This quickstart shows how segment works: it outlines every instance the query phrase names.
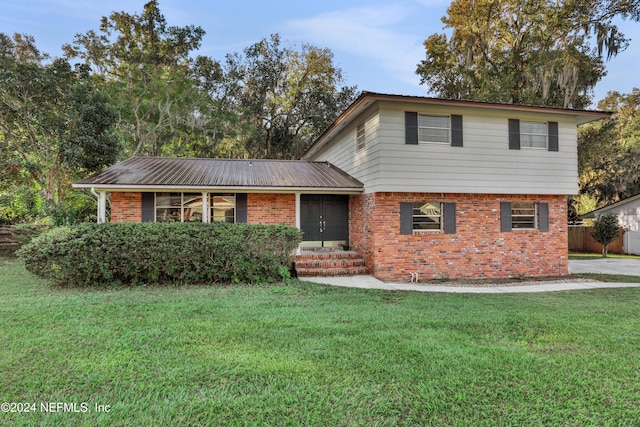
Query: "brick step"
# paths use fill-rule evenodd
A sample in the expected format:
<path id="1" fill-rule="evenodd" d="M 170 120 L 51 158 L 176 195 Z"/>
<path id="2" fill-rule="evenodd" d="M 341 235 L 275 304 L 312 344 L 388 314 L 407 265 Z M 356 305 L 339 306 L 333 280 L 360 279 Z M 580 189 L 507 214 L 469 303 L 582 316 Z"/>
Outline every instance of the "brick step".
<path id="1" fill-rule="evenodd" d="M 360 253 L 353 251 L 326 252 L 318 251 L 310 251 L 297 255 L 292 255 L 292 258 L 296 260 L 309 259 L 321 260 L 338 259 L 360 259 L 363 257 Z"/>
<path id="2" fill-rule="evenodd" d="M 335 258 L 331 259 L 301 259 L 295 261 L 296 268 L 307 268 L 305 269 L 314 268 L 324 269 L 331 268 L 341 268 L 364 267 L 365 265 L 364 259 L 360 258 L 354 258 L 340 259 Z"/>
<path id="3" fill-rule="evenodd" d="M 297 275 L 301 277 L 326 276 L 344 276 L 368 274 L 369 271 L 361 254 L 354 251 L 309 251 L 305 250 L 302 254 L 296 255 L 292 255 L 292 260 L 295 266 Z"/>
<path id="4" fill-rule="evenodd" d="M 342 276 L 361 275 L 365 275 L 369 273 L 368 267 L 361 266 L 363 267 L 341 268 L 329 268 L 325 269 L 317 268 L 296 268 L 297 275 L 300 277 L 329 276 Z"/>

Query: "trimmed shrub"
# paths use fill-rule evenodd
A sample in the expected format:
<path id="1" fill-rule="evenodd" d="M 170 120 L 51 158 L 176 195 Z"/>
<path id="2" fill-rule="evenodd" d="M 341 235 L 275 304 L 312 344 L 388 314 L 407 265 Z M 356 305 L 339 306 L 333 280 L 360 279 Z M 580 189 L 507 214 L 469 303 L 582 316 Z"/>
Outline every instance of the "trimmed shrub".
<path id="1" fill-rule="evenodd" d="M 603 245 L 602 253 L 603 257 L 607 257 L 608 253 L 608 245 L 619 237 L 619 219 L 617 215 L 613 213 L 607 213 L 595 219 L 591 233 L 591 234 L 595 241 Z"/>
<path id="2" fill-rule="evenodd" d="M 76 286 L 123 284 L 137 285 L 162 282 L 197 283 L 251 283 L 280 281 L 289 277 L 290 253 L 302 239 L 298 229 L 281 225 L 176 223 L 115 223 L 111 224 L 87 224 L 71 227 L 60 227 L 42 234 L 23 247 L 17 254 L 24 260 L 26 268 L 32 273 L 59 283 Z"/>

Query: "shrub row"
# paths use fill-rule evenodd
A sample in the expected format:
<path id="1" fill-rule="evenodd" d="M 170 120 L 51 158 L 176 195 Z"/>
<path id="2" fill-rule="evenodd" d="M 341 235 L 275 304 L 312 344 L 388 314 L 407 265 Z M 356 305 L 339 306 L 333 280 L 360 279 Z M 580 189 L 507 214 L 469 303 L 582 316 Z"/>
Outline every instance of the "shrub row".
<path id="1" fill-rule="evenodd" d="M 176 223 L 115 223 L 111 224 L 85 224 L 73 227 L 60 227 L 42 234 L 23 247 L 18 253 L 30 272 L 61 284 L 80 286 L 119 284 L 137 285 L 162 282 L 199 283 L 250 283 L 278 281 L 289 277 L 289 255 L 301 240 L 301 234 L 297 229 L 281 225 Z"/>

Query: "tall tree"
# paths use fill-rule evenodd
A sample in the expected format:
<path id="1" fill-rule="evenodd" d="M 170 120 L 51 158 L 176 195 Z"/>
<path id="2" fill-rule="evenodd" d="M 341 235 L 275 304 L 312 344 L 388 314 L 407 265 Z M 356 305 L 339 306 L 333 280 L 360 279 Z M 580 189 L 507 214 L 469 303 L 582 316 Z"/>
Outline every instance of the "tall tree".
<path id="1" fill-rule="evenodd" d="M 437 96 L 448 98 L 583 108 L 590 104 L 593 86 L 605 75 L 604 54 L 609 58 L 624 50 L 629 41 L 613 22 L 615 18 L 638 20 L 640 16 L 640 0 L 453 0 L 442 21 L 452 32 L 450 39 L 444 34 L 433 34 L 424 43 L 427 57 L 417 65 L 417 73 Z"/>
<path id="2" fill-rule="evenodd" d="M 303 44 L 299 49 L 289 46 L 283 46 L 277 33 L 246 48 L 242 54 L 235 53 L 227 56 L 222 72 L 223 77 L 217 89 L 218 97 L 226 108 L 238 108 L 238 114 L 251 124 L 253 128 L 243 132 L 247 153 L 250 157 L 291 159 L 299 157 L 310 143 L 356 98 L 356 88 L 343 85 L 342 71 L 333 64 L 333 55 L 330 50 Z"/>
<path id="3" fill-rule="evenodd" d="M 583 194 L 595 199 L 597 207 L 605 205 L 636 194 L 640 193 L 640 89 L 634 88 L 630 94 L 621 94 L 617 92 L 609 92 L 605 98 L 598 103 L 598 108 L 615 112 L 610 119 L 582 126 L 579 131 L 578 146 L 579 159 L 580 187 Z"/>
<path id="4" fill-rule="evenodd" d="M 142 14 L 131 14 L 121 11 L 102 18 L 99 34 L 94 31 L 76 35 L 73 44 L 63 46 L 67 58 L 79 58 L 92 68 L 110 93 L 119 111 L 118 129 L 127 140 L 125 155 L 182 155 L 215 154 L 215 140 L 211 136 L 216 134 L 218 106 L 203 89 L 196 63 L 206 63 L 205 59 L 193 59 L 189 56 L 199 48 L 205 32 L 202 28 L 194 26 L 177 27 L 168 25 L 159 8 L 158 1 L 152 0 L 145 4 Z M 199 135 L 195 142 L 201 141 L 199 145 L 194 146 L 193 134 Z"/>
<path id="5" fill-rule="evenodd" d="M 48 56 L 39 52 L 32 37 L 16 34 L 13 38 L 0 33 L 0 142 L 2 154 L 0 158 L 7 170 L 13 171 L 12 178 L 19 177 L 19 182 L 37 186 L 43 198 L 54 206 L 63 202 L 70 188 L 70 180 L 113 163 L 118 149 L 118 142 L 112 131 L 115 114 L 109 106 L 107 97 L 96 90 L 89 77 L 88 70 L 81 67 L 74 70 L 66 60 L 58 59 L 48 62 Z M 10 177 L 2 175 L 2 179 Z"/>

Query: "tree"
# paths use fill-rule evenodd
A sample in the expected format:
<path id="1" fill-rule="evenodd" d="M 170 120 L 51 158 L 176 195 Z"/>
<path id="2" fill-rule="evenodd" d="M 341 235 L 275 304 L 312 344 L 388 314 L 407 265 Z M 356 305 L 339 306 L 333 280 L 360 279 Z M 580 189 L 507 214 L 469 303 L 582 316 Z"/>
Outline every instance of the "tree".
<path id="1" fill-rule="evenodd" d="M 640 134 L 640 89 L 634 88 L 630 94 L 621 94 L 617 92 L 611 92 L 597 104 L 600 109 L 609 110 L 614 112 L 611 118 L 583 126 L 579 129 L 578 140 L 579 166 L 579 178 L 581 193 L 594 199 L 599 207 L 640 193 Z"/>
<path id="2" fill-rule="evenodd" d="M 91 82 L 87 69 L 82 67 L 74 69 L 66 60 L 56 59 L 47 63 L 48 56 L 39 52 L 32 37 L 17 34 L 12 38 L 0 33 L 0 142 L 2 154 L 0 160 L 10 173 L 0 176 L 4 180 L 23 185 L 27 189 L 36 187 L 43 199 L 53 206 L 59 206 L 65 199 L 73 179 L 99 169 L 114 162 L 118 151 L 118 142 L 111 130 L 116 114 L 110 109 L 108 98 L 99 92 Z"/>
<path id="3" fill-rule="evenodd" d="M 421 77 L 421 84 L 427 84 L 437 96 L 448 98 L 580 108 L 589 106 L 593 87 L 605 74 L 603 58 L 606 51 L 607 59 L 624 50 L 629 42 L 614 23 L 614 18 L 638 20 L 640 16 L 640 0 L 567 0 L 561 1 L 539 0 L 454 0 L 447 11 L 448 15 L 442 18 L 445 27 L 453 30 L 450 40 L 445 34 L 433 34 L 425 41 L 426 59 L 418 63 L 417 72 Z"/>
<path id="4" fill-rule="evenodd" d="M 613 213 L 607 213 L 597 218 L 594 222 L 593 228 L 591 232 L 592 237 L 599 243 L 603 245 L 602 253 L 603 257 L 607 257 L 608 253 L 608 245 L 619 237 L 619 223 L 618 216 Z"/>
<path id="5" fill-rule="evenodd" d="M 268 39 L 264 39 L 245 49 L 243 55 L 236 53 L 227 56 L 222 70 L 223 78 L 215 90 L 225 109 L 236 109 L 238 115 L 253 127 L 238 133 L 243 136 L 247 153 L 250 157 L 291 159 L 299 157 L 313 140 L 356 98 L 356 87 L 340 86 L 343 82 L 342 71 L 333 64 L 333 55 L 330 50 L 303 44 L 300 49 L 282 46 L 279 34 L 274 34 Z"/>
<path id="6" fill-rule="evenodd" d="M 115 12 L 101 20 L 100 35 L 93 30 L 76 36 L 73 44 L 63 46 L 67 58 L 80 58 L 94 70 L 94 74 L 111 96 L 119 113 L 118 130 L 126 141 L 125 156 L 146 155 L 160 156 L 193 155 L 216 155 L 215 145 L 220 136 L 218 129 L 220 112 L 217 103 L 209 95 L 204 84 L 214 84 L 205 78 L 216 78 L 220 76 L 213 71 L 203 77 L 199 72 L 216 70 L 216 63 L 200 56 L 194 60 L 189 56 L 198 48 L 205 33 L 202 28 L 194 26 L 177 27 L 168 26 L 156 0 L 145 3 L 142 14 L 129 14 L 125 12 Z M 211 68 L 207 71 L 204 64 Z"/>

